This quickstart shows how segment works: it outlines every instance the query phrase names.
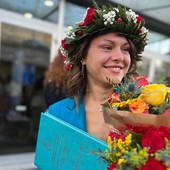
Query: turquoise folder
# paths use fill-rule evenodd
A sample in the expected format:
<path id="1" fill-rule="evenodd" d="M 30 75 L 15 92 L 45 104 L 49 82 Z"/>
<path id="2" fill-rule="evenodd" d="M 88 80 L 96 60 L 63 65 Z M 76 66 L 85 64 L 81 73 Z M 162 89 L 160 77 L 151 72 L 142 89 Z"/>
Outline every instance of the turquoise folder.
<path id="1" fill-rule="evenodd" d="M 91 153 L 91 149 L 92 150 L 98 151 L 99 149 L 103 151 L 107 148 L 107 143 L 69 124 L 47 113 L 42 113 L 41 116 L 36 149 L 35 160 L 35 164 L 39 169 L 44 170 L 106 170 L 107 164 L 101 159 L 100 159 L 98 155 Z"/>

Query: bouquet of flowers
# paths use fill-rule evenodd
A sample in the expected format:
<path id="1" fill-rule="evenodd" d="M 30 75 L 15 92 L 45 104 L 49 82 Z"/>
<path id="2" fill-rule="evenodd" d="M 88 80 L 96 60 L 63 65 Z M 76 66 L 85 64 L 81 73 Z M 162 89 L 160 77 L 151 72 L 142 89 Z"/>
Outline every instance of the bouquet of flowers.
<path id="1" fill-rule="evenodd" d="M 126 124 L 135 124 L 161 126 L 170 126 L 170 88 L 166 86 L 166 85 L 162 83 L 158 84 L 149 84 L 149 83 L 146 77 L 136 77 L 132 79 L 134 80 L 129 79 L 125 80 L 124 84 L 116 85 L 111 82 L 109 82 L 113 84 L 114 91 L 113 94 L 108 97 L 107 102 L 103 104 L 103 108 L 104 112 L 103 112 L 105 120 L 106 123 L 117 128 L 125 128 Z"/>
<path id="2" fill-rule="evenodd" d="M 129 130 L 127 130 L 127 133 L 118 136 L 116 133 L 110 133 L 108 137 L 108 148 L 104 153 L 100 152 L 99 154 L 101 158 L 105 160 L 108 164 L 108 166 L 107 170 L 142 170 L 150 170 L 154 169 L 159 170 L 169 170 L 170 168 L 170 128 L 166 127 L 158 127 L 160 128 L 152 127 L 144 127 L 138 126 L 140 127 L 135 127 L 129 126 Z"/>
<path id="3" fill-rule="evenodd" d="M 127 110 L 132 112 L 133 113 L 143 113 L 162 114 L 169 106 L 170 108 L 170 89 L 168 86 L 167 88 L 165 84 L 149 84 L 149 83 L 146 77 L 134 77 L 132 83 L 131 79 L 127 79 L 124 84 L 116 85 L 113 84 L 115 83 L 109 82 L 112 83 L 114 89 L 114 93 L 110 96 L 108 98 L 107 103 L 105 103 L 106 108 L 107 106 L 111 108 L 118 108 L 118 110 Z"/>
<path id="4" fill-rule="evenodd" d="M 162 170 L 170 170 L 170 102 L 170 88 L 163 83 L 159 84 L 149 84 L 147 78 L 143 77 L 134 77 L 133 81 L 125 80 L 124 84 L 118 85 L 113 85 L 114 89 L 114 93 L 108 97 L 107 102 L 103 104 L 104 108 L 104 112 L 103 113 L 106 124 L 110 127 L 110 133 L 108 136 L 108 149 L 104 152 L 101 151 L 97 153 L 101 158 L 107 162 L 108 166 L 108 170 L 140 170 L 149 170 L 153 169 Z"/>

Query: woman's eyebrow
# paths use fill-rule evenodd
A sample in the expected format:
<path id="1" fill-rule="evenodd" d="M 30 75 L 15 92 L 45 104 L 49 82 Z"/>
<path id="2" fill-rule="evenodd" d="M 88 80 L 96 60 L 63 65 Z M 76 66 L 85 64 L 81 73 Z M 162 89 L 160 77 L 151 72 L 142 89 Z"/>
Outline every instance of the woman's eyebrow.
<path id="1" fill-rule="evenodd" d="M 110 43 L 115 44 L 115 41 L 108 39 L 103 39 L 103 41 L 112 42 Z M 122 45 L 130 45 L 128 44 L 130 43 L 126 42 Z"/>

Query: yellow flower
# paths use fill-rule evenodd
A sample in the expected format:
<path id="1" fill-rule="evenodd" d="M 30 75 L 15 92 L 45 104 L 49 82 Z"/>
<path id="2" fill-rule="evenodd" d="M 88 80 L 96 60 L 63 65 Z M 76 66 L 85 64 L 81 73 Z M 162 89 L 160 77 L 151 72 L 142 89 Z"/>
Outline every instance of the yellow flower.
<path id="1" fill-rule="evenodd" d="M 130 146 L 130 145 L 132 141 L 132 134 L 128 134 L 128 136 L 126 136 L 125 141 L 126 146 Z"/>
<path id="2" fill-rule="evenodd" d="M 108 147 L 111 151 L 112 150 L 113 144 L 113 142 L 110 136 L 109 135 L 107 140 L 108 146 Z"/>
<path id="3" fill-rule="evenodd" d="M 122 164 L 126 163 L 126 160 L 122 158 L 121 157 L 118 161 L 118 165 L 122 165 Z"/>
<path id="4" fill-rule="evenodd" d="M 127 105 L 131 104 L 136 101 L 136 97 L 135 99 L 129 99 L 126 101 L 118 102 L 114 103 L 113 101 L 112 106 L 112 108 L 117 107 L 123 108 L 124 107 L 129 106 Z"/>
<path id="5" fill-rule="evenodd" d="M 149 105 L 153 106 L 157 106 L 163 103 L 165 99 L 166 95 L 168 91 L 167 87 L 163 84 L 151 84 L 147 85 L 142 88 L 141 95 L 140 97 L 144 98 L 144 99 Z"/>

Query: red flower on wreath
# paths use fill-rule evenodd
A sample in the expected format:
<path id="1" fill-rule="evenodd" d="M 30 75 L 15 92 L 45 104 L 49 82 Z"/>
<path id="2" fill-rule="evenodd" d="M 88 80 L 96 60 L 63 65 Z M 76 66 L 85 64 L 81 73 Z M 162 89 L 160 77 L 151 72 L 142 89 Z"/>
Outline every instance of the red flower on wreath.
<path id="1" fill-rule="evenodd" d="M 69 44 L 67 44 L 66 40 L 62 40 L 61 42 L 61 46 L 66 50 L 69 48 Z"/>
<path id="2" fill-rule="evenodd" d="M 140 16 L 137 16 L 136 18 L 138 23 L 144 19 Z"/>
<path id="3" fill-rule="evenodd" d="M 79 24 L 80 26 L 89 25 L 92 23 L 95 18 L 95 15 L 94 15 L 96 11 L 94 8 L 89 8 L 88 7 L 86 16 L 84 20 L 84 21 Z"/>
<path id="4" fill-rule="evenodd" d="M 67 64 L 65 67 L 66 70 L 69 71 L 72 69 L 72 65 L 71 64 Z"/>

